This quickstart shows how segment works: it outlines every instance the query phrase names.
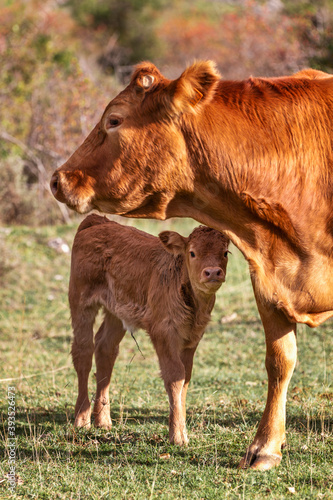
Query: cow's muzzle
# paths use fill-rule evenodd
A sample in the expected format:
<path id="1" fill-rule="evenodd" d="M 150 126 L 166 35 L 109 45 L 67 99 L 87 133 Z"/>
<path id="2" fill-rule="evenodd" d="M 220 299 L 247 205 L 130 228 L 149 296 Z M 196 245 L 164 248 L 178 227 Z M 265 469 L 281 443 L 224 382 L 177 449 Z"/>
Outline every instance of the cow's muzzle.
<path id="1" fill-rule="evenodd" d="M 93 209 L 92 200 L 92 194 L 87 186 L 83 184 L 78 186 L 78 180 L 82 179 L 82 174 L 78 175 L 77 173 L 71 173 L 70 180 L 68 177 L 68 172 L 63 172 L 55 171 L 52 176 L 50 183 L 50 188 L 53 195 L 58 201 L 64 203 L 70 208 L 80 213 L 86 213 Z"/>

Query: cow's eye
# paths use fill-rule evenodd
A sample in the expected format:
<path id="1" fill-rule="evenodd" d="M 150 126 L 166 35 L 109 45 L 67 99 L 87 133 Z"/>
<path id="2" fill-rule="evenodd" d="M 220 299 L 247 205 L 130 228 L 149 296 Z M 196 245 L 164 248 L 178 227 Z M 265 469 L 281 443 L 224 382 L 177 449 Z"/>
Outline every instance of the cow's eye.
<path id="1" fill-rule="evenodd" d="M 224 257 L 227 258 L 228 256 L 228 252 L 227 250 L 224 254 Z"/>
<path id="2" fill-rule="evenodd" d="M 195 257 L 195 253 L 192 251 L 190 251 L 190 255 L 193 259 Z"/>
<path id="3" fill-rule="evenodd" d="M 120 117 L 112 116 L 110 116 L 107 123 L 107 129 L 115 128 L 119 126 L 122 122 L 124 120 Z"/>

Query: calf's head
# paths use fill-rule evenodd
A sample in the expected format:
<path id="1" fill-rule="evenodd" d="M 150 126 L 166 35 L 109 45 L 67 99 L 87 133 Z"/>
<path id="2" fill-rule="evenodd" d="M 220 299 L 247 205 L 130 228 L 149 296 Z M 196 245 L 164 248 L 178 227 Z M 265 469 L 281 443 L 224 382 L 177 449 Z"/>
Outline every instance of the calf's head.
<path id="1" fill-rule="evenodd" d="M 198 62 L 190 66 L 177 80 L 167 80 L 152 63 L 143 63 L 137 67 L 128 86 L 109 103 L 102 115 L 101 119 L 83 143 L 66 162 L 54 172 L 51 181 L 51 190 L 56 199 L 82 214 L 94 209 L 105 212 L 133 217 L 149 217 L 165 219 L 167 206 L 177 193 L 192 192 L 194 175 L 191 171 L 182 125 L 185 116 L 188 120 L 201 113 L 214 97 L 219 76 L 212 62 Z"/>
<path id="2" fill-rule="evenodd" d="M 228 253 L 229 239 L 225 237 L 222 233 L 206 226 L 199 226 L 186 238 L 173 231 L 164 231 L 158 235 L 160 239 L 167 251 L 175 255 L 183 255 L 191 284 L 195 291 L 206 295 L 210 295 L 216 292 L 225 280 L 226 276 L 226 270 L 228 259 Z"/>

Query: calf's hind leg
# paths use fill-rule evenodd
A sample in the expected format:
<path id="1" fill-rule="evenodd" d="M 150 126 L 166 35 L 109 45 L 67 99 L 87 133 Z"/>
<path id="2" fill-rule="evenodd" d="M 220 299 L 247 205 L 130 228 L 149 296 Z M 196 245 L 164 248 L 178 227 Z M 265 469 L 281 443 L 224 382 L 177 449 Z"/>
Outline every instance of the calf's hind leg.
<path id="1" fill-rule="evenodd" d="M 110 381 L 115 361 L 119 352 L 119 344 L 123 338 L 126 332 L 121 321 L 116 317 L 107 311 L 104 320 L 96 335 L 95 340 L 96 381 L 97 385 L 93 415 L 94 413 L 95 426 L 107 429 L 111 428 L 109 389 Z"/>
<path id="2" fill-rule="evenodd" d="M 71 310 L 74 338 L 71 351 L 73 363 L 78 377 L 78 395 L 75 407 L 75 421 L 74 426 L 90 428 L 91 409 L 88 393 L 88 379 L 92 364 L 92 359 L 94 350 L 93 335 L 93 326 L 98 307 L 87 307 L 82 310 L 79 306 L 71 301 Z"/>

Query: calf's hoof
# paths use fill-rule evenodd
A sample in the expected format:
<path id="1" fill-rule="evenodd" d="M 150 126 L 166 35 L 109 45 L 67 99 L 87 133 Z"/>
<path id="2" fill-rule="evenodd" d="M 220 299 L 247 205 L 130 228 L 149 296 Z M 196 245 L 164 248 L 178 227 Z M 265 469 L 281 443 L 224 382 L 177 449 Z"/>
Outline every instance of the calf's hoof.
<path id="1" fill-rule="evenodd" d="M 100 428 L 107 430 L 110 430 L 112 427 L 111 419 L 106 419 L 96 418 L 96 415 L 95 418 L 94 423 L 95 427 Z"/>
<path id="2" fill-rule="evenodd" d="M 89 401 L 84 401 L 82 404 L 79 402 L 76 403 L 75 412 L 75 417 L 74 426 L 77 428 L 84 428 L 89 429 L 91 425 L 91 407 Z"/>
<path id="3" fill-rule="evenodd" d="M 90 418 L 90 414 L 89 417 L 82 415 L 77 415 L 74 422 L 74 426 L 77 428 L 83 428 L 90 429 L 91 425 Z"/>
<path id="4" fill-rule="evenodd" d="M 96 406 L 95 406 L 93 414 L 94 416 L 94 423 L 95 427 L 104 429 L 109 430 L 112 428 L 112 424 L 110 416 L 110 405 L 109 403 L 99 402 L 101 403 Z"/>
<path id="5" fill-rule="evenodd" d="M 248 449 L 247 451 L 242 459 L 239 464 L 239 468 L 244 468 L 242 469 L 250 468 L 254 470 L 262 470 L 260 471 L 268 470 L 279 465 L 281 461 L 282 457 L 282 453 L 267 454 L 256 452 L 252 452 Z"/>

